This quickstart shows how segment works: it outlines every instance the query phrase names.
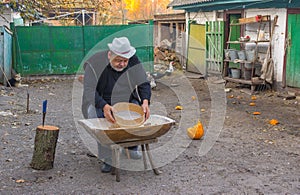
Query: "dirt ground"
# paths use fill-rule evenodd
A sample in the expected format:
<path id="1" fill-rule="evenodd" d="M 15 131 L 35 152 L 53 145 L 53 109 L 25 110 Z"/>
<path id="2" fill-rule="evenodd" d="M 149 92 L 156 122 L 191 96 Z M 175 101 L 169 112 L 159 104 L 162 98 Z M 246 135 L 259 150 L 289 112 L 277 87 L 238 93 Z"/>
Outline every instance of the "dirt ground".
<path id="1" fill-rule="evenodd" d="M 168 133 L 159 138 L 159 142 L 149 146 L 158 149 L 157 153 L 153 150 L 152 155 L 163 162 L 158 168 L 162 173 L 155 176 L 152 171 L 137 171 L 121 170 L 121 181 L 116 183 L 114 175 L 101 173 L 100 169 L 101 163 L 97 158 L 93 157 L 84 141 L 80 138 L 74 117 L 80 108 L 74 101 L 74 86 L 78 86 L 73 79 L 62 77 L 54 79 L 44 79 L 27 82 L 28 87 L 8 88 L 0 85 L 0 116 L 1 120 L 0 143 L 0 194 L 300 194 L 300 98 L 287 100 L 277 92 L 267 91 L 261 91 L 256 94 L 256 100 L 252 100 L 246 89 L 231 83 L 226 84 L 226 88 L 231 88 L 230 92 L 224 92 L 224 84 L 212 79 L 203 79 L 185 74 L 175 74 L 157 81 L 157 87 L 153 91 L 151 109 L 153 113 L 164 115 L 175 120 L 176 124 L 172 127 Z M 44 99 L 48 99 L 48 110 L 46 118 L 46 124 L 58 126 L 60 130 L 53 169 L 45 171 L 34 170 L 29 166 L 33 153 L 35 132 L 36 128 L 42 122 L 41 105 Z M 195 124 L 200 119 L 203 124 L 206 132 L 204 137 L 200 140 L 190 140 L 186 134 L 186 128 Z M 27 114 L 27 91 L 30 95 L 29 112 Z M 272 119 L 278 120 L 279 124 L 274 126 L 268 123 Z M 184 110 L 175 110 L 176 105 L 182 105 Z M 256 106 L 249 106 L 249 102 L 255 102 Z M 261 115 L 252 115 L 256 110 Z M 171 142 L 171 146 L 161 147 Z M 159 153 L 162 149 L 166 153 Z M 138 159 L 137 163 L 143 164 Z M 194 101 L 192 96 L 197 97 Z"/>

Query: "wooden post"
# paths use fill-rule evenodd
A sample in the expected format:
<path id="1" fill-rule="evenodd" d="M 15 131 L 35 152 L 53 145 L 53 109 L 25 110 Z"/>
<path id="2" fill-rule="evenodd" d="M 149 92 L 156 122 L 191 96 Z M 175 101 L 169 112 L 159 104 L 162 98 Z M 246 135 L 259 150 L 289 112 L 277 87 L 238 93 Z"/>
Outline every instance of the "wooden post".
<path id="1" fill-rule="evenodd" d="M 37 127 L 36 132 L 34 144 L 34 151 L 32 159 L 32 161 L 29 165 L 34 169 L 41 170 L 45 170 L 52 169 L 54 161 L 56 145 L 59 133 L 59 128 L 54 126 L 44 125 L 46 126 L 41 125 Z"/>

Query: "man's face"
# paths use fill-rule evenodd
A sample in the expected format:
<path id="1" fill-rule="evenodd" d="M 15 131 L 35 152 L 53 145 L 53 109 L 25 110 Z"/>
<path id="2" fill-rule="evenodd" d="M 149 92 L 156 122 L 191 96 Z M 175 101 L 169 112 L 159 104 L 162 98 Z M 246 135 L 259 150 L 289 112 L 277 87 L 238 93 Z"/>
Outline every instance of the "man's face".
<path id="1" fill-rule="evenodd" d="M 109 52 L 108 55 L 109 60 L 111 65 L 113 69 L 117 71 L 121 71 L 125 69 L 123 68 L 126 68 L 128 64 L 129 59 L 119 56 L 118 56 L 111 52 Z"/>

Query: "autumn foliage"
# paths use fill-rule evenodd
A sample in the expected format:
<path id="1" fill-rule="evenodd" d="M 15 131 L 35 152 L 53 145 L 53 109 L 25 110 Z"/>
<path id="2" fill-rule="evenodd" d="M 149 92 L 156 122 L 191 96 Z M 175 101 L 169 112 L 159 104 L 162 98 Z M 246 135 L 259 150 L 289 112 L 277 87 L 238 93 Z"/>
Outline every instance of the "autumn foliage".
<path id="1" fill-rule="evenodd" d="M 167 9 L 167 5 L 172 1 L 170 0 L 20 0 L 12 0 L 8 2 L 13 9 L 20 12 L 23 18 L 31 21 L 35 20 L 37 15 L 41 15 L 47 17 L 59 16 L 65 13 L 70 13 L 81 10 L 85 10 L 97 13 L 96 16 L 96 24 L 112 24 L 123 23 L 123 24 L 134 21 L 142 20 L 146 20 L 153 19 L 154 14 L 162 13 L 166 13 Z"/>
<path id="2" fill-rule="evenodd" d="M 124 0 L 125 4 L 125 7 L 127 11 L 126 17 L 130 20 L 142 20 L 153 19 L 154 14 L 161 13 L 165 13 L 167 9 L 167 6 L 170 2 L 170 0 Z"/>

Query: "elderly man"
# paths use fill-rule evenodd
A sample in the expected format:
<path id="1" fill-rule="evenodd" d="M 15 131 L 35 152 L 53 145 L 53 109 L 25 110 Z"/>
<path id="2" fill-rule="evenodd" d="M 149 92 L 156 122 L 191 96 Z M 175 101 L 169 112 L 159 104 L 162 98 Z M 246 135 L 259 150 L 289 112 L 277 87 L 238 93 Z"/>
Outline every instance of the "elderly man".
<path id="1" fill-rule="evenodd" d="M 151 95 L 151 88 L 144 69 L 137 56 L 135 55 L 136 49 L 132 47 L 129 41 L 126 37 L 114 38 L 112 43 L 108 44 L 109 50 L 96 53 L 87 60 L 84 64 L 85 73 L 84 78 L 84 88 L 82 106 L 82 111 L 85 118 L 105 118 L 110 122 L 115 123 L 115 120 L 112 114 L 112 107 L 115 103 L 122 102 L 129 102 L 141 105 L 144 111 L 146 119 L 148 119 L 150 114 L 149 106 Z M 105 159 L 102 168 L 101 167 L 102 172 L 111 172 L 111 150 L 108 148 L 98 143 L 98 155 L 99 159 Z M 129 148 L 131 159 L 138 159 L 142 158 L 137 146 Z"/>

